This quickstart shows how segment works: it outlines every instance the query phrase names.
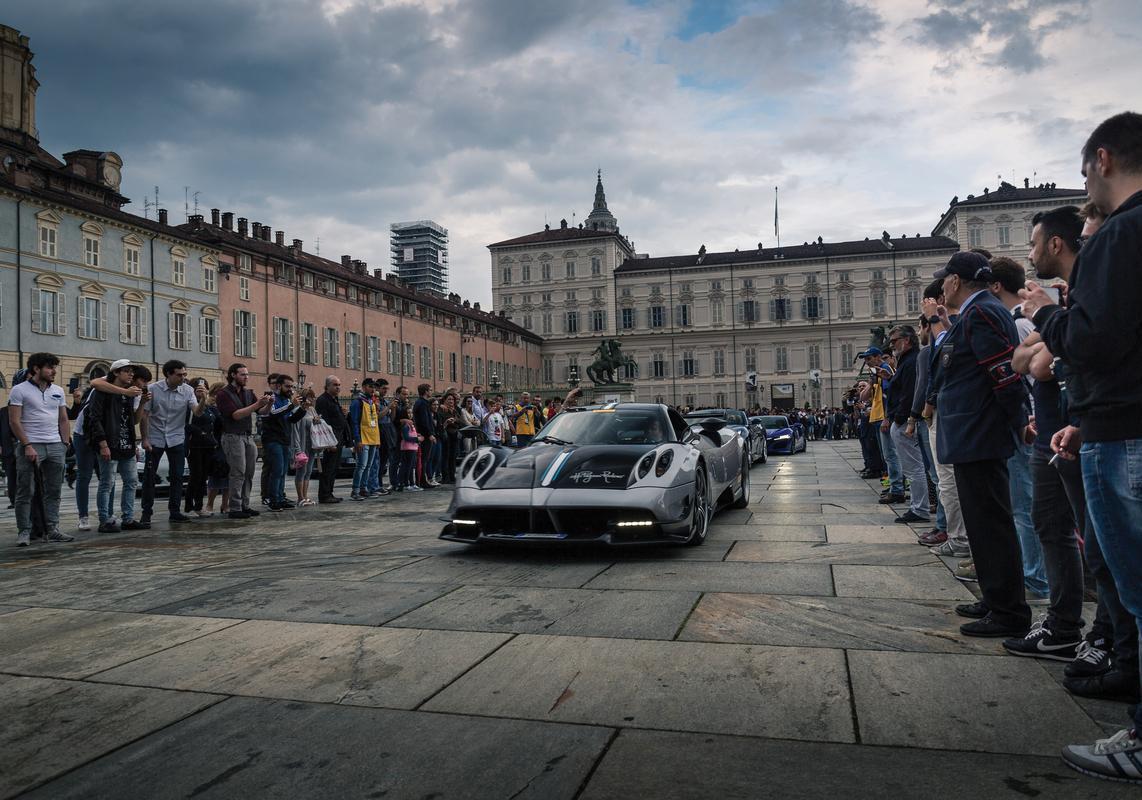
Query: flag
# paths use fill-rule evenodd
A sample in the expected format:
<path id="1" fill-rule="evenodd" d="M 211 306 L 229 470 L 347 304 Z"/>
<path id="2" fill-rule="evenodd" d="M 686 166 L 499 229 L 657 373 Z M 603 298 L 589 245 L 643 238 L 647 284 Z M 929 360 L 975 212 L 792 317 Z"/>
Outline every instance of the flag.
<path id="1" fill-rule="evenodd" d="M 780 238 L 779 227 L 778 200 L 778 187 L 775 185 L 775 203 L 774 222 L 775 236 L 779 242 Z"/>

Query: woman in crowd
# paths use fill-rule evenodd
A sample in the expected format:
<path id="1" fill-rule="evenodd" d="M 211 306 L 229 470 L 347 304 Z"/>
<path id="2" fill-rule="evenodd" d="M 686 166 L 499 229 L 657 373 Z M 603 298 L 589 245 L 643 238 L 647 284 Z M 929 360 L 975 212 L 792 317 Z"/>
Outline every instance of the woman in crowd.
<path id="1" fill-rule="evenodd" d="M 440 411 L 440 426 L 444 435 L 438 434 L 438 439 L 442 444 L 441 469 L 441 478 L 443 483 L 455 483 L 455 471 L 459 439 L 458 432 L 461 422 L 457 407 L 457 395 L 453 393 L 446 393 L 442 401 Z"/>
<path id="2" fill-rule="evenodd" d="M 227 514 L 229 509 L 229 467 L 220 444 L 212 450 L 208 475 L 208 488 L 204 516 L 213 515 L 215 499 L 221 494 L 219 513 L 223 515 Z M 226 385 L 220 381 L 210 385 L 207 397 L 207 404 L 202 416 L 210 416 L 213 433 L 216 441 L 220 443 L 223 423 L 221 414 L 216 405 L 217 397 Z"/>
<path id="3" fill-rule="evenodd" d="M 185 514 L 195 513 L 199 517 L 210 517 L 212 513 L 204 510 L 204 499 L 215 453 L 220 448 L 220 442 L 215 433 L 217 410 L 211 408 L 209 394 L 204 401 L 208 404 L 201 415 L 190 415 L 186 427 L 187 456 L 189 472 L 184 504 Z M 206 379 L 199 377 L 190 382 L 196 388 L 207 386 Z"/>
<path id="4" fill-rule="evenodd" d="M 315 501 L 308 497 L 308 490 L 317 455 L 312 442 L 313 426 L 318 417 L 315 407 L 316 395 L 313 387 L 302 390 L 301 403 L 304 413 L 300 420 L 290 428 L 290 456 L 294 469 L 294 480 L 298 507 L 315 505 Z"/>
<path id="5" fill-rule="evenodd" d="M 460 423 L 461 427 L 480 427 L 480 422 L 473 409 L 473 398 L 470 394 L 464 396 L 460 410 Z M 465 454 L 472 451 L 476 445 L 475 440 L 468 438 L 463 440 L 463 449 Z"/>
<path id="6" fill-rule="evenodd" d="M 417 432 L 407 406 L 400 406 L 397 411 L 396 423 L 398 427 L 400 443 L 400 467 L 396 491 L 423 491 L 420 487 L 416 485 L 416 467 L 421 437 Z"/>
<path id="7" fill-rule="evenodd" d="M 431 402 L 430 408 L 433 426 L 433 433 L 435 441 L 429 451 L 428 462 L 424 471 L 424 475 L 427 481 L 438 482 L 438 478 L 441 471 L 441 463 L 443 451 L 444 428 L 441 413 L 440 401 L 434 397 Z"/>

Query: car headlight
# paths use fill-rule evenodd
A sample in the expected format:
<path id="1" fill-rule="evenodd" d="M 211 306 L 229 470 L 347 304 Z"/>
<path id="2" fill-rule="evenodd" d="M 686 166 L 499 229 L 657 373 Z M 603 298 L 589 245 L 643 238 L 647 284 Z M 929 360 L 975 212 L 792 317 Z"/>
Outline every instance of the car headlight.
<path id="1" fill-rule="evenodd" d="M 649 453 L 641 459 L 637 466 L 637 479 L 640 480 L 645 478 L 654 464 L 656 454 L 653 452 Z"/>
<path id="2" fill-rule="evenodd" d="M 662 477 L 668 470 L 672 463 L 674 455 L 672 450 L 668 449 L 663 451 L 659 456 L 655 468 L 655 477 Z"/>
<path id="3" fill-rule="evenodd" d="M 775 437 L 775 441 L 787 441 L 791 439 L 791 435 L 786 434 Z"/>

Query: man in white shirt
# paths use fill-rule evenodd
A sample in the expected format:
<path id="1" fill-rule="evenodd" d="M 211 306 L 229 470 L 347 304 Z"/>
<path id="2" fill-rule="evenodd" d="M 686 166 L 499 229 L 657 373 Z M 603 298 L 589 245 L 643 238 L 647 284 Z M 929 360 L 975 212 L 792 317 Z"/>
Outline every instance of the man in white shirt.
<path id="1" fill-rule="evenodd" d="M 59 532 L 59 510 L 61 491 L 65 470 L 67 445 L 70 439 L 70 427 L 64 390 L 53 383 L 59 363 L 59 358 L 49 353 L 34 353 L 27 359 L 28 379 L 13 387 L 9 394 L 10 422 L 13 436 L 17 441 L 16 461 L 17 473 L 16 510 L 18 546 L 29 546 L 32 525 L 31 510 L 34 494 L 36 469 L 41 470 L 43 485 L 43 505 L 46 528 L 45 537 L 50 542 L 72 542 L 75 538 Z"/>

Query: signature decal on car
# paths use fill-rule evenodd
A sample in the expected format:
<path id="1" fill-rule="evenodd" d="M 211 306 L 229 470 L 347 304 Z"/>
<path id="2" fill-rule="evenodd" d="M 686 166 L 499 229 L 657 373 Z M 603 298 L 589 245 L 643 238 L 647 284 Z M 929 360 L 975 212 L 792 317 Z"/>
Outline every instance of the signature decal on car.
<path id="1" fill-rule="evenodd" d="M 570 480 L 576 483 L 589 483 L 596 480 L 601 480 L 605 483 L 609 483 L 623 479 L 623 475 L 606 470 L 602 472 L 595 472 L 588 470 L 581 470 L 569 476 Z"/>

